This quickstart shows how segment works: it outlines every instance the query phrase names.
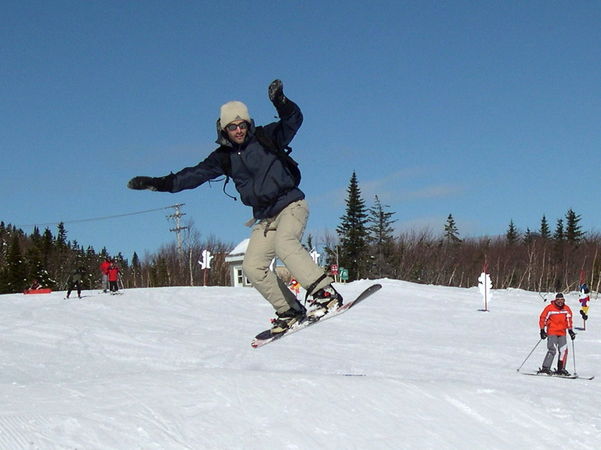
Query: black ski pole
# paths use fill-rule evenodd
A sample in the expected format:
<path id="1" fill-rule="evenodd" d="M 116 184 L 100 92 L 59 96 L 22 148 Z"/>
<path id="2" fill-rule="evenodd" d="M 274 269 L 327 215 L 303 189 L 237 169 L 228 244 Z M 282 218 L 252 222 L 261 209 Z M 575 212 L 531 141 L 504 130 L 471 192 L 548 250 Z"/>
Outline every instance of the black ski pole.
<path id="1" fill-rule="evenodd" d="M 573 359 L 574 373 L 575 376 L 577 373 L 576 367 L 575 350 L 574 340 L 572 340 Z"/>
<path id="2" fill-rule="evenodd" d="M 543 339 L 540 339 L 533 348 L 525 359 L 517 370 L 518 373 L 522 367 L 532 354 L 534 351 L 538 346 Z"/>

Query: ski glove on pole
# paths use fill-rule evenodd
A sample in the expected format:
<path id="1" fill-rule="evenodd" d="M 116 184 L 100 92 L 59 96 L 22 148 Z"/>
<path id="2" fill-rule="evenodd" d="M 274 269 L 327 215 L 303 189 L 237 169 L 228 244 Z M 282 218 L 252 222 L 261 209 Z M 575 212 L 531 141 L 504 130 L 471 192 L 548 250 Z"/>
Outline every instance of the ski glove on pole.
<path id="1" fill-rule="evenodd" d="M 576 336 L 575 332 L 573 330 L 569 329 L 568 332 L 572 340 L 574 340 Z"/>
<path id="2" fill-rule="evenodd" d="M 131 189 L 138 190 L 142 190 L 146 189 L 148 190 L 165 192 L 170 190 L 172 186 L 172 180 L 175 176 L 172 174 L 162 177 L 156 177 L 138 176 L 133 178 L 128 182 L 127 187 Z"/>
<path id="3" fill-rule="evenodd" d="M 547 338 L 547 334 L 544 329 L 540 329 L 540 338 L 543 340 Z"/>
<path id="4" fill-rule="evenodd" d="M 276 79 L 269 85 L 268 90 L 268 95 L 270 100 L 273 104 L 277 111 L 280 117 L 286 117 L 290 115 L 294 109 L 290 102 L 286 97 L 283 92 L 283 85 L 282 80 Z"/>

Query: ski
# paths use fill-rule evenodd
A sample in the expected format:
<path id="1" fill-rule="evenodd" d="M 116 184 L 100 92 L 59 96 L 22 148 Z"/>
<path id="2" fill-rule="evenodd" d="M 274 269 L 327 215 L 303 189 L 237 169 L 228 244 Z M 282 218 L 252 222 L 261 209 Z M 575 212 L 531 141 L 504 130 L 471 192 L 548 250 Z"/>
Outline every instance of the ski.
<path id="1" fill-rule="evenodd" d="M 518 372 L 523 375 L 536 376 L 559 378 L 570 379 L 592 380 L 596 377 L 594 376 L 582 376 L 577 374 L 567 375 L 548 374 L 544 373 L 530 372 Z"/>
<path id="2" fill-rule="evenodd" d="M 284 337 L 332 318 L 344 313 L 382 288 L 381 284 L 374 284 L 363 291 L 353 300 L 344 304 L 334 311 L 325 315 L 318 320 L 313 321 L 309 320 L 306 320 L 295 325 L 283 333 L 272 335 L 270 330 L 266 330 L 258 334 L 251 343 L 252 348 L 257 348 L 278 340 Z"/>
<path id="3" fill-rule="evenodd" d="M 560 378 L 577 379 L 588 380 L 592 380 L 596 377 L 594 376 L 583 376 L 576 374 L 574 374 L 569 376 L 557 375 L 553 375 L 556 377 Z"/>
<path id="4" fill-rule="evenodd" d="M 81 297 L 74 296 L 68 297 L 64 297 L 64 300 L 82 300 L 85 298 L 91 297 L 95 296 L 95 294 L 92 294 L 88 295 L 81 295 Z"/>

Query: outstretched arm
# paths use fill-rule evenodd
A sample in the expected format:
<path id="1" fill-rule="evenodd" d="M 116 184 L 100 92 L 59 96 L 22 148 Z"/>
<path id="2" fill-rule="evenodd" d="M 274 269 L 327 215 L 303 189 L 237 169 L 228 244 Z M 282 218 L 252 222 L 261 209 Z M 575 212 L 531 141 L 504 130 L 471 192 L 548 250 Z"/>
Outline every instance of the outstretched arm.
<path id="1" fill-rule="evenodd" d="M 128 181 L 127 187 L 136 190 L 150 190 L 154 191 L 175 193 L 187 189 L 192 189 L 211 179 L 224 175 L 224 171 L 219 157 L 214 150 L 206 159 L 195 166 L 184 168 L 175 174 L 171 173 L 167 176 L 159 177 L 137 176 Z"/>
<path id="2" fill-rule="evenodd" d="M 281 121 L 269 124 L 264 127 L 267 134 L 282 148 L 286 147 L 292 140 L 303 122 L 303 116 L 301 110 L 295 103 L 285 96 L 283 89 L 283 84 L 281 80 L 277 79 L 268 86 L 268 95 L 270 100 L 276 109 Z"/>

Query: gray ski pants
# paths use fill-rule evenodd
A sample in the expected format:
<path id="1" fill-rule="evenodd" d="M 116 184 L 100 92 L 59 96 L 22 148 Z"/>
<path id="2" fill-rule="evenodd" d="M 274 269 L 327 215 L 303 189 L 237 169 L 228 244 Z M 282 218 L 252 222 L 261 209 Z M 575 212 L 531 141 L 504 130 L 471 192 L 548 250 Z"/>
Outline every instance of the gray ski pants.
<path id="1" fill-rule="evenodd" d="M 256 289 L 269 301 L 278 314 L 296 306 L 296 297 L 279 277 L 269 268 L 274 257 L 278 257 L 305 290 L 318 280 L 325 272 L 316 264 L 300 242 L 306 225 L 309 213 L 306 201 L 300 200 L 290 204 L 275 217 L 259 221 L 253 228 L 243 263 L 243 271 Z M 313 288 L 314 292 L 332 283 L 333 279 L 325 277 Z"/>
<path id="2" fill-rule="evenodd" d="M 544 359 L 543 363 L 543 367 L 550 368 L 553 362 L 556 353 L 559 351 L 559 358 L 558 360 L 562 362 L 564 369 L 567 358 L 568 351 L 567 346 L 567 341 L 566 336 L 550 335 L 547 338 L 547 345 L 548 351 Z"/>

